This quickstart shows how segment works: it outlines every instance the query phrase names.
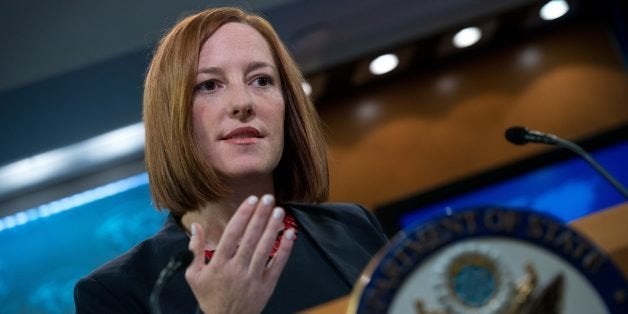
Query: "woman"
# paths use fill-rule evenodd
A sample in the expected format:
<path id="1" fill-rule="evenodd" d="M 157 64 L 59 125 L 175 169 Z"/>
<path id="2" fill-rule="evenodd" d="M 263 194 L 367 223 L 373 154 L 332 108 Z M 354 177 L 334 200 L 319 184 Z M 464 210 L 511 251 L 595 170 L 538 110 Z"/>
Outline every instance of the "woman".
<path id="1" fill-rule="evenodd" d="M 78 313 L 148 313 L 148 297 L 160 271 L 174 254 L 188 246 L 195 256 L 184 274 L 179 274 L 162 291 L 160 305 L 163 313 L 192 313 L 198 309 L 206 313 L 291 313 L 348 294 L 365 265 L 386 240 L 376 220 L 364 208 L 349 204 L 320 204 L 328 198 L 328 172 L 324 141 L 315 109 L 301 88 L 302 75 L 269 23 L 260 17 L 232 8 L 220 8 L 207 10 L 183 19 L 161 40 L 146 77 L 144 96 L 144 118 L 146 130 L 146 164 L 155 206 L 169 210 L 171 214 L 161 231 L 79 281 L 75 289 L 75 302 Z"/>

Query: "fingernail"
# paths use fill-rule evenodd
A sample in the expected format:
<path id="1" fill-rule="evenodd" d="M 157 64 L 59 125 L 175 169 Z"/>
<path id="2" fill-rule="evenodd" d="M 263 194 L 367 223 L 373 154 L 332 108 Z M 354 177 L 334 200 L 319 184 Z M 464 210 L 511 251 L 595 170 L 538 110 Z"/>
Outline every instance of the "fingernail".
<path id="1" fill-rule="evenodd" d="M 191 236 L 195 236 L 197 231 L 196 227 L 196 223 L 192 223 L 191 228 Z"/>
<path id="2" fill-rule="evenodd" d="M 286 233 L 286 238 L 289 240 L 293 240 L 294 236 L 295 238 L 295 233 L 294 229 L 288 229 L 288 231 Z"/>
<path id="3" fill-rule="evenodd" d="M 273 196 L 269 194 L 267 194 L 262 197 L 262 203 L 265 205 L 270 205 L 273 201 Z"/>
<path id="4" fill-rule="evenodd" d="M 273 211 L 272 217 L 275 219 L 281 219 L 283 215 L 283 211 L 282 208 L 278 207 L 275 207 Z"/>
<path id="5" fill-rule="evenodd" d="M 247 201 L 248 204 L 252 205 L 256 204 L 258 200 L 257 196 L 253 195 L 252 195 L 248 197 L 246 201 Z"/>

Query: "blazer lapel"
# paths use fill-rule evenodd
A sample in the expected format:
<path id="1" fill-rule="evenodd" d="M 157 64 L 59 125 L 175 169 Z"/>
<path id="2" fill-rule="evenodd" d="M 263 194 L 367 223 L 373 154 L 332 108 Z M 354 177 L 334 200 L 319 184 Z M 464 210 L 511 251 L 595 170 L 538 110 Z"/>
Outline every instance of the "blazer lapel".
<path id="1" fill-rule="evenodd" d="M 346 244 L 355 242 L 343 227 L 342 223 L 326 215 L 315 215 L 309 214 L 297 207 L 291 207 L 293 213 L 299 224 L 304 228 L 299 228 L 299 231 L 307 232 L 313 240 L 315 244 L 328 259 L 334 267 L 338 269 L 343 278 L 349 286 L 353 287 L 362 270 L 361 268 L 357 268 L 355 260 L 362 260 L 366 257 L 361 256 L 362 252 L 354 250 L 348 250 Z M 321 210 L 317 208 L 311 210 L 314 212 Z"/>

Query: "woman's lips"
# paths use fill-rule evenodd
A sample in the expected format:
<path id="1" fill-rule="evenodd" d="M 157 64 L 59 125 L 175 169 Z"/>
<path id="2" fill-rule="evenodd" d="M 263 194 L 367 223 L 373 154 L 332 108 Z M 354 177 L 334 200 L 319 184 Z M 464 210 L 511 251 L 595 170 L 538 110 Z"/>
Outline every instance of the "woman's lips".
<path id="1" fill-rule="evenodd" d="M 257 143 L 263 137 L 260 132 L 260 131 L 255 128 L 251 127 L 241 127 L 233 130 L 223 137 L 221 140 L 225 141 L 232 144 L 250 144 Z"/>

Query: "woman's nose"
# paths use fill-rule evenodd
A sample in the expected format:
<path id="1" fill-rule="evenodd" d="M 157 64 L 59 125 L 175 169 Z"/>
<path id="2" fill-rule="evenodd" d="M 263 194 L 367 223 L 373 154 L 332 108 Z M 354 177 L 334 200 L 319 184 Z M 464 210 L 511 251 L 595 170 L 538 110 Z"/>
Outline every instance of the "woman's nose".
<path id="1" fill-rule="evenodd" d="M 231 108 L 230 112 L 230 116 L 235 119 L 237 119 L 243 121 L 247 121 L 251 118 L 254 117 L 254 111 L 253 107 L 251 103 L 244 103 L 246 104 L 239 105 L 235 105 Z"/>
<path id="2" fill-rule="evenodd" d="M 255 110 L 252 97 L 243 89 L 233 90 L 233 94 L 231 98 L 230 105 L 228 109 L 230 117 L 244 122 L 249 120 L 255 116 Z"/>

